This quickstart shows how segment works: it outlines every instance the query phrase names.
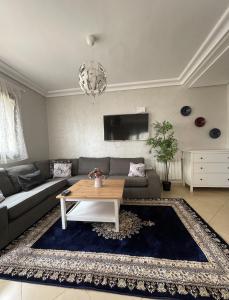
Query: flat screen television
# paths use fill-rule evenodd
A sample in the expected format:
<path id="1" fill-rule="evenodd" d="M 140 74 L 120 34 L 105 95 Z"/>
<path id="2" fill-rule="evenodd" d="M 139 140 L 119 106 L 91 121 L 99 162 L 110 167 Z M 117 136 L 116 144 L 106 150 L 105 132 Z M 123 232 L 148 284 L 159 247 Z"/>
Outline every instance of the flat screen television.
<path id="1" fill-rule="evenodd" d="M 149 118 L 148 113 L 141 113 L 139 114 L 134 114 L 112 115 L 108 115 L 104 116 L 104 139 L 105 141 L 116 140 L 147 140 L 148 136 L 148 120 Z"/>

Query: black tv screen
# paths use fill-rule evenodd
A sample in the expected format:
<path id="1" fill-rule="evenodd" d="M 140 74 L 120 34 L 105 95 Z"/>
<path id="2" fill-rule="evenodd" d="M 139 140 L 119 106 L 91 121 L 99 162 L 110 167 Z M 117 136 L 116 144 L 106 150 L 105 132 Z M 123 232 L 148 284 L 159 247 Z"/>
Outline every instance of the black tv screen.
<path id="1" fill-rule="evenodd" d="M 146 113 L 143 113 L 139 114 L 135 114 L 113 115 L 108 115 L 104 116 L 104 139 L 105 141 L 114 140 L 146 140 L 148 137 L 148 114 Z"/>

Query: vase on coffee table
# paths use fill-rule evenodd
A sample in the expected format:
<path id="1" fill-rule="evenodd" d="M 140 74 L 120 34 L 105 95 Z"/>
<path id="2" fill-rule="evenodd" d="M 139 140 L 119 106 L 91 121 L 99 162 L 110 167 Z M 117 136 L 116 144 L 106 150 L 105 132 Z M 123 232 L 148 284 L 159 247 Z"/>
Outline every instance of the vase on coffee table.
<path id="1" fill-rule="evenodd" d="M 90 179 L 94 179 L 94 187 L 97 188 L 101 188 L 102 186 L 102 179 L 104 176 L 103 177 L 103 173 L 99 168 L 95 168 L 95 169 L 91 171 L 88 175 L 88 176 Z"/>
<path id="2" fill-rule="evenodd" d="M 102 176 L 98 177 L 97 176 L 94 180 L 94 184 L 95 188 L 101 188 L 102 186 Z"/>

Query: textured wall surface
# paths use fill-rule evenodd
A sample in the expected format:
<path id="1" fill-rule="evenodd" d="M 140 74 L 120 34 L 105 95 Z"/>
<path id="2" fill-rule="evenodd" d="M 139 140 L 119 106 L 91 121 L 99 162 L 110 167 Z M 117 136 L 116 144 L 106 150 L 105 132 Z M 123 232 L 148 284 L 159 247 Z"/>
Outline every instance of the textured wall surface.
<path id="1" fill-rule="evenodd" d="M 21 112 L 25 139 L 29 155 L 29 159 L 32 160 L 47 159 L 49 151 L 48 142 L 48 129 L 47 124 L 46 103 L 46 99 L 42 96 L 28 89 L 22 96 L 21 103 Z"/>
<path id="2" fill-rule="evenodd" d="M 229 83 L 227 86 L 227 148 L 229 148 Z"/>
<path id="3" fill-rule="evenodd" d="M 148 153 L 149 148 L 144 141 L 124 141 L 108 142 L 104 141 L 103 132 L 103 115 L 110 114 L 135 113 L 138 106 L 145 106 L 150 116 L 150 122 L 168 120 L 174 124 L 175 134 L 179 142 L 179 147 L 181 150 L 190 148 L 195 149 L 201 148 L 208 149 L 222 148 L 226 147 L 227 125 L 227 91 L 226 86 L 220 86 L 218 87 L 213 87 L 189 89 L 181 87 L 169 87 L 113 92 L 106 93 L 96 99 L 94 105 L 92 98 L 82 95 L 52 98 L 47 98 L 47 108 L 49 139 L 49 152 L 50 158 L 65 157 L 92 156 L 118 156 L 125 157 L 144 156 L 147 160 L 148 165 L 153 163 L 152 155 Z M 221 137 L 215 140 L 211 139 L 208 135 L 209 129 L 214 127 L 219 127 L 222 131 Z M 190 105 L 192 108 L 192 114 L 188 117 L 183 117 L 180 113 L 180 108 L 184 105 Z M 207 121 L 203 128 L 197 128 L 194 124 L 195 117 L 204 116 Z"/>

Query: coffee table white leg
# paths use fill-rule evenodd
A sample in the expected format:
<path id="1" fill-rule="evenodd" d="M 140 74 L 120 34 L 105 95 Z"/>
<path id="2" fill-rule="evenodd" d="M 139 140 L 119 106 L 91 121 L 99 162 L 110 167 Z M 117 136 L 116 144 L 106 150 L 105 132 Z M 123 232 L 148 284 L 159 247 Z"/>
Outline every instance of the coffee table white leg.
<path id="1" fill-rule="evenodd" d="M 119 232 L 119 210 L 120 204 L 119 200 L 114 200 L 115 216 L 115 232 Z"/>
<path id="2" fill-rule="evenodd" d="M 61 214 L 62 224 L 62 228 L 63 230 L 67 228 L 67 221 L 66 212 L 66 208 L 65 199 L 63 198 L 60 199 L 61 209 Z"/>

